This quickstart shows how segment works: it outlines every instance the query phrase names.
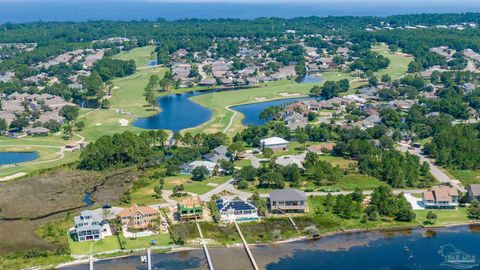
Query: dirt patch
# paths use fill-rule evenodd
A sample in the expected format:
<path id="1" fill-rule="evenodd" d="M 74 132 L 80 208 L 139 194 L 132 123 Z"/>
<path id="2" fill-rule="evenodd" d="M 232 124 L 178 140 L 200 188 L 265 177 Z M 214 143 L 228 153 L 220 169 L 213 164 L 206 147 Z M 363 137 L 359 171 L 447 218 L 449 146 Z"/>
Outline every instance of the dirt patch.
<path id="1" fill-rule="evenodd" d="M 171 180 L 171 184 L 177 185 L 184 184 L 187 182 L 183 179 L 177 179 L 175 180 Z"/>

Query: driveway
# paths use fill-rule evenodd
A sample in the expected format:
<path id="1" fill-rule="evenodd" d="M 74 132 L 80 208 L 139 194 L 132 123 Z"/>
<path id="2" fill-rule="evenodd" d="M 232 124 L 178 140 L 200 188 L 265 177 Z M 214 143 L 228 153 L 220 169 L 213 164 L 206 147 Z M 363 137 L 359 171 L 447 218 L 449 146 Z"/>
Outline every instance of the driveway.
<path id="1" fill-rule="evenodd" d="M 261 163 L 261 159 L 250 153 L 246 153 L 245 156 L 245 157 L 251 161 L 251 165 L 255 168 L 260 168 Z"/>
<path id="2" fill-rule="evenodd" d="M 405 193 L 404 196 L 411 205 L 413 210 L 424 210 L 425 208 L 425 207 L 421 198 L 417 198 L 413 196 L 409 193 Z"/>
<path id="3" fill-rule="evenodd" d="M 461 182 L 455 179 L 453 179 L 445 173 L 438 167 L 440 166 L 435 165 L 434 161 L 428 158 L 424 155 L 422 154 L 421 149 L 417 148 L 412 148 L 407 144 L 401 144 L 397 146 L 397 150 L 398 150 L 402 152 L 408 152 L 411 154 L 419 157 L 421 163 L 425 162 L 426 161 L 429 165 L 431 174 L 441 183 L 446 183 L 446 182 L 450 183 L 453 187 L 461 191 L 462 192 L 466 192 L 465 188 L 462 186 Z"/>

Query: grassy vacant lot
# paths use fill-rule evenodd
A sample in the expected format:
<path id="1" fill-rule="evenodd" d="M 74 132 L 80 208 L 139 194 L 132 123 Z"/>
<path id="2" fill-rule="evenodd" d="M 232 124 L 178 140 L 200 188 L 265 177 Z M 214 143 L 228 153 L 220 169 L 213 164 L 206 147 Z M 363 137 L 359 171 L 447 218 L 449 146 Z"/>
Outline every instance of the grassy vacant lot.
<path id="1" fill-rule="evenodd" d="M 345 176 L 332 186 L 332 187 L 337 188 L 341 190 L 353 190 L 357 188 L 364 190 L 371 190 L 377 188 L 377 187 L 382 185 L 386 185 L 385 183 L 375 178 L 366 175 L 358 174 L 349 174 Z"/>
<path id="2" fill-rule="evenodd" d="M 461 170 L 447 169 L 447 173 L 451 175 L 456 179 L 457 179 L 462 182 L 463 185 L 478 184 L 480 184 L 480 170 Z"/>
<path id="3" fill-rule="evenodd" d="M 201 181 L 191 181 L 191 175 L 179 175 L 165 179 L 165 189 L 173 189 L 174 185 L 184 184 L 185 191 L 194 193 L 198 194 L 202 194 L 214 189 L 216 185 L 221 184 L 231 179 L 231 176 L 226 176 L 214 177 Z"/>
<path id="4" fill-rule="evenodd" d="M 191 175 L 178 175 L 174 176 L 165 178 L 165 182 L 164 187 L 165 190 L 172 190 L 177 185 L 183 185 L 186 192 L 189 192 L 199 194 L 203 194 L 213 189 L 217 185 L 225 182 L 231 178 L 231 176 L 214 177 L 201 181 L 191 181 Z M 132 199 L 132 203 L 136 203 L 140 205 L 145 205 L 162 203 L 164 200 L 156 198 L 154 190 L 154 186 L 158 185 L 158 181 L 154 180 L 149 184 L 136 190 L 131 193 Z"/>
<path id="5" fill-rule="evenodd" d="M 315 224 L 321 233 L 325 233 L 335 231 L 353 229 L 364 229 L 368 230 L 373 229 L 398 227 L 418 224 L 415 221 L 411 222 L 399 222 L 392 219 L 383 217 L 377 221 L 371 221 L 366 223 L 362 223 L 360 218 L 346 219 L 341 218 L 334 214 L 326 210 L 323 204 L 326 197 L 315 196 L 317 197 L 308 197 L 309 214 L 304 217 L 293 218 L 300 229 Z"/>
<path id="6" fill-rule="evenodd" d="M 448 209 L 440 210 L 413 210 L 416 214 L 416 219 L 420 224 L 429 226 L 433 225 L 434 226 L 439 226 L 455 224 L 469 222 L 470 220 L 467 215 L 467 208 L 461 207 L 454 210 L 446 210 Z M 436 214 L 437 214 L 438 218 L 434 224 L 430 224 L 426 223 L 427 221 L 426 216 L 429 211 L 431 211 Z"/>

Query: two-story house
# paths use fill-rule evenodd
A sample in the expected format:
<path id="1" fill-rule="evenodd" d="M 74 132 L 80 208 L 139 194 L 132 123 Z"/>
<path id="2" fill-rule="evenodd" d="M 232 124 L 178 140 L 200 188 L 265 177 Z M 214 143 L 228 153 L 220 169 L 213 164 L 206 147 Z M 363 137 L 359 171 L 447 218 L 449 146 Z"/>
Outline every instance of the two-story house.
<path id="1" fill-rule="evenodd" d="M 130 208 L 126 208 L 118 213 L 118 217 L 123 225 L 130 229 L 141 230 L 147 230 L 151 228 L 151 224 L 153 220 L 159 218 L 160 214 L 158 210 L 154 208 L 147 206 L 140 206 L 133 204 Z"/>
<path id="2" fill-rule="evenodd" d="M 90 210 L 83 210 L 80 215 L 74 217 L 75 228 L 71 232 L 72 238 L 76 241 L 82 242 L 92 240 L 99 240 L 104 238 L 104 234 L 109 231 L 108 224 L 97 212 Z"/>
<path id="3" fill-rule="evenodd" d="M 232 222 L 253 221 L 258 220 L 258 209 L 252 204 L 246 201 L 239 199 L 222 199 L 217 199 L 216 204 L 217 208 L 220 214 L 221 220 L 223 222 Z"/>
<path id="4" fill-rule="evenodd" d="M 272 213 L 303 213 L 307 211 L 307 204 L 306 202 L 307 198 L 305 192 L 300 190 L 294 189 L 279 189 L 281 190 L 276 190 L 270 193 L 268 199 L 268 205 Z"/>
<path id="5" fill-rule="evenodd" d="M 203 206 L 201 201 L 199 197 L 197 196 L 195 197 L 190 197 L 182 199 L 179 199 L 178 202 L 177 207 L 180 220 L 184 221 L 189 220 L 199 220 L 203 219 Z"/>
<path id="6" fill-rule="evenodd" d="M 437 186 L 432 188 L 432 190 L 423 192 L 422 194 L 423 202 L 425 208 L 432 208 L 449 209 L 456 208 L 459 204 L 458 199 L 459 201 L 459 195 L 457 189 L 451 187 L 445 186 Z"/>

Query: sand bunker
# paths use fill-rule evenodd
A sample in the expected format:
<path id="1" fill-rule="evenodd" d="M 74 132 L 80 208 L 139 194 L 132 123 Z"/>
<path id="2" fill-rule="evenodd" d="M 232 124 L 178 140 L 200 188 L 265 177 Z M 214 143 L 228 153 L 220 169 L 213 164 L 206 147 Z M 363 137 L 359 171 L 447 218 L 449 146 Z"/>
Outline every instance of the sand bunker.
<path id="1" fill-rule="evenodd" d="M 128 126 L 129 121 L 126 119 L 121 119 L 117 122 L 119 122 L 120 126 Z"/>
<path id="2" fill-rule="evenodd" d="M 289 93 L 283 92 L 278 94 L 281 96 L 284 97 L 301 96 L 300 95 L 299 93 Z"/>
<path id="3" fill-rule="evenodd" d="M 256 97 L 255 100 L 258 101 L 263 101 L 267 99 L 264 97 Z"/>

